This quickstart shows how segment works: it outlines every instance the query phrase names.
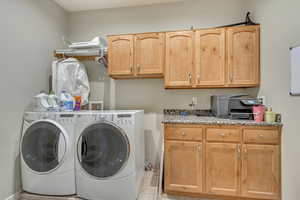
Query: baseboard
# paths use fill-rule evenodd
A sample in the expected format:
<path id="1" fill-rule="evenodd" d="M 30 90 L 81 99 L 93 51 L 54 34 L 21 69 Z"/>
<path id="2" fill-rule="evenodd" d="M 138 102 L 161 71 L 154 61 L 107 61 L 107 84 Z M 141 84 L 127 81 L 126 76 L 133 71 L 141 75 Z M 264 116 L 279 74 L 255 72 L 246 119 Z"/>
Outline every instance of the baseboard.
<path id="1" fill-rule="evenodd" d="M 20 194 L 22 192 L 18 192 L 5 199 L 6 200 L 19 200 Z"/>

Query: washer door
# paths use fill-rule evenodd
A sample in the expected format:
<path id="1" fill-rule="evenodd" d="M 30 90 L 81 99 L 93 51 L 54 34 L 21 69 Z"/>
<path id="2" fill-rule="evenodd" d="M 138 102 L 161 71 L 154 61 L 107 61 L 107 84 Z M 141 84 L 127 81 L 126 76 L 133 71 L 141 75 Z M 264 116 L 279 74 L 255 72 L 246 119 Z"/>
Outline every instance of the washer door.
<path id="1" fill-rule="evenodd" d="M 82 133 L 79 139 L 78 144 L 78 157 L 82 168 L 90 175 L 98 179 L 104 179 L 116 175 L 125 165 L 129 157 L 130 149 L 128 139 L 121 129 L 114 125 L 108 122 L 101 122 L 88 126 Z"/>
<path id="2" fill-rule="evenodd" d="M 57 125 L 53 122 L 49 121 L 39 121 L 32 124 L 24 133 L 21 145 L 21 151 L 22 157 L 24 161 L 30 169 L 36 172 L 41 173 L 48 173 L 58 168 L 62 161 L 66 151 L 66 143 L 65 132 Z"/>

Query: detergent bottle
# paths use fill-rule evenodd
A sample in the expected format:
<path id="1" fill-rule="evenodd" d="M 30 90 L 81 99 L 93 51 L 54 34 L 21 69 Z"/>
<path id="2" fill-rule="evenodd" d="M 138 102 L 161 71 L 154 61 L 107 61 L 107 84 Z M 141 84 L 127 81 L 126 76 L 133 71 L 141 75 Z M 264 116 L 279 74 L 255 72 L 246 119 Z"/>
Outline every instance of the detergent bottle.
<path id="1" fill-rule="evenodd" d="M 61 104 L 61 110 L 64 111 L 73 111 L 74 107 L 74 100 L 72 96 L 73 95 L 71 95 L 65 91 L 62 91 L 60 98 Z"/>

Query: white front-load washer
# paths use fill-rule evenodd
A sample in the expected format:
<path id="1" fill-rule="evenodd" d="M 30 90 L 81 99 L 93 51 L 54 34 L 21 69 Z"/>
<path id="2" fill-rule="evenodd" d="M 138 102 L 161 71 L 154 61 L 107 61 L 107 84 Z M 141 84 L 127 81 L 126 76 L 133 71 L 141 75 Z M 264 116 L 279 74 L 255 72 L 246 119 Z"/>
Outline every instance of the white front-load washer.
<path id="1" fill-rule="evenodd" d="M 136 200 L 141 186 L 144 175 L 144 162 L 145 158 L 144 135 L 143 123 L 144 111 L 102 111 L 100 112 L 83 112 L 77 116 L 78 122 L 76 126 L 77 144 L 77 158 L 75 163 L 76 171 L 76 179 L 77 195 L 83 199 L 94 200 Z"/>
<path id="2" fill-rule="evenodd" d="M 75 178 L 75 165 L 74 161 L 75 147 L 74 124 L 76 123 L 76 119 L 74 115 L 70 113 L 52 112 L 26 112 L 24 115 L 22 137 L 20 145 L 21 161 L 21 168 L 22 186 L 24 191 L 31 193 L 43 195 L 72 195 L 76 193 Z"/>

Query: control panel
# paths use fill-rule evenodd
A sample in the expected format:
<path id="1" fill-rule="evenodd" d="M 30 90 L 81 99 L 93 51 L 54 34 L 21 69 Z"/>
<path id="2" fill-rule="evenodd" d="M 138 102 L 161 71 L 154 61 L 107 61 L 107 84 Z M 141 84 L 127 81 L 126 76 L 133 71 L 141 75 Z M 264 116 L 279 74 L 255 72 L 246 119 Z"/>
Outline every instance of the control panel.
<path id="1" fill-rule="evenodd" d="M 75 119 L 75 115 L 71 113 L 69 115 L 68 113 L 64 114 L 56 113 L 52 112 L 40 112 L 42 113 L 34 112 L 30 113 L 25 113 L 24 118 L 27 122 L 33 122 L 39 120 L 52 120 L 57 121 L 61 123 L 73 123 Z"/>
<path id="2" fill-rule="evenodd" d="M 112 121 L 112 117 L 113 118 L 111 114 L 98 114 L 94 115 L 96 121 L 105 121 L 103 120 L 108 121 Z"/>
<path id="3" fill-rule="evenodd" d="M 108 121 L 112 121 L 112 115 L 110 114 L 102 114 L 98 113 L 100 114 L 78 114 L 77 116 L 78 120 L 91 121 L 105 121 L 103 120 Z"/>
<path id="4" fill-rule="evenodd" d="M 134 124 L 134 120 L 132 115 L 130 114 L 118 114 L 114 115 L 114 123 L 116 123 L 118 125 L 132 125 Z"/>
<path id="5" fill-rule="evenodd" d="M 75 120 L 75 115 L 70 113 L 71 114 L 60 114 L 55 117 L 57 117 L 56 120 L 61 123 L 73 123 Z"/>

